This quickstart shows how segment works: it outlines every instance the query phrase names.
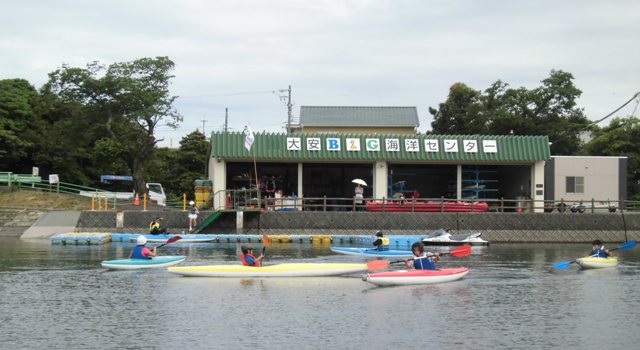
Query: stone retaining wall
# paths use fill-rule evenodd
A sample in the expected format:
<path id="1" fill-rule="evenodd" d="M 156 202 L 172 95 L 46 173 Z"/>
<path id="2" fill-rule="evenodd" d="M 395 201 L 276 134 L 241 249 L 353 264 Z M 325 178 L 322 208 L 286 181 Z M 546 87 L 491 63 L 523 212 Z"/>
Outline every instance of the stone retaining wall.
<path id="1" fill-rule="evenodd" d="M 257 234 L 265 232 L 272 234 L 369 234 L 381 229 L 388 234 L 410 234 L 425 235 L 439 228 L 449 228 L 456 232 L 468 232 L 481 231 L 484 238 L 492 242 L 587 242 L 597 238 L 610 242 L 620 242 L 629 239 L 640 240 L 640 214 L 630 213 L 443 213 L 382 213 L 360 212 L 294 212 L 245 212 L 241 231 L 236 228 L 236 212 L 225 213 L 201 233 L 240 233 Z M 158 212 L 122 211 L 122 227 L 117 226 L 116 212 L 87 212 L 82 213 L 77 227 L 83 231 L 146 232 L 150 221 L 157 216 L 162 216 L 164 225 L 170 232 L 178 233 L 188 229 L 187 213 L 174 211 Z M 201 212 L 198 221 L 202 221 L 213 212 Z"/>

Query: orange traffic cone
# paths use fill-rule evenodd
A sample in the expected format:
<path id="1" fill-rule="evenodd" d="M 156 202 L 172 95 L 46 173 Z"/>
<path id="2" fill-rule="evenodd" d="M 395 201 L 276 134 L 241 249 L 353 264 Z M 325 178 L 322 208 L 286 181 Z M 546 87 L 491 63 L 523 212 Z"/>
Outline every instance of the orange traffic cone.
<path id="1" fill-rule="evenodd" d="M 138 193 L 136 193 L 134 200 L 134 206 L 139 206 L 140 204 Z"/>

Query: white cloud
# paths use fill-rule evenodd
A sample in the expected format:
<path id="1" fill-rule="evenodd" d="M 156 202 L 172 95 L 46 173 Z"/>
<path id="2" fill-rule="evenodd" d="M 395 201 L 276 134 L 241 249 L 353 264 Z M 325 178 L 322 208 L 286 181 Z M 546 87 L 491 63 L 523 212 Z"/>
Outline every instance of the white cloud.
<path id="1" fill-rule="evenodd" d="M 92 2 L 73 0 L 40 3 L 10 0 L 4 1 L 0 24 L 0 78 L 25 78 L 38 87 L 46 81 L 48 73 L 65 63 L 79 67 L 96 60 L 106 63 L 129 61 L 142 57 L 169 56 L 176 64 L 172 93 L 182 96 L 176 105 L 186 120 L 178 131 L 160 127 L 159 136 L 176 143 L 183 135 L 203 126 L 201 119 L 206 119 L 205 131 L 220 127 L 224 120 L 224 107 L 230 107 L 230 125 L 238 131 L 245 122 L 251 122 L 255 130 L 281 131 L 286 118 L 286 107 L 272 91 L 292 85 L 295 116 L 301 105 L 400 105 L 417 106 L 421 119 L 421 130 L 427 130 L 431 120 L 426 108 L 444 101 L 451 84 L 460 81 L 476 89 L 484 89 L 498 79 L 515 86 L 535 87 L 555 68 L 573 73 L 577 87 L 584 92 L 579 104 L 591 119 L 598 119 L 619 106 L 639 90 L 640 48 L 635 42 L 640 31 L 640 3 L 633 1 L 602 2 L 598 1 L 378 1 L 352 0 L 296 1 L 292 0 L 160 1 L 145 0 Z M 630 108 L 620 113 L 632 113 Z"/>

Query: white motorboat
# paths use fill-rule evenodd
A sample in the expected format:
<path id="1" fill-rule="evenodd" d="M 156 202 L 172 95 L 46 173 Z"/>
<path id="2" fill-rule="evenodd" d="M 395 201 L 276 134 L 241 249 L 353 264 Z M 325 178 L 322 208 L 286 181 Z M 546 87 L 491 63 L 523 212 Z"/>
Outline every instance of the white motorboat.
<path id="1" fill-rule="evenodd" d="M 422 241 L 424 245 L 438 246 L 436 245 L 449 246 L 462 245 L 467 244 L 481 246 L 485 246 L 490 245 L 488 241 L 481 238 L 481 232 L 478 232 L 452 235 L 449 231 L 449 229 L 438 229 L 423 239 Z"/>

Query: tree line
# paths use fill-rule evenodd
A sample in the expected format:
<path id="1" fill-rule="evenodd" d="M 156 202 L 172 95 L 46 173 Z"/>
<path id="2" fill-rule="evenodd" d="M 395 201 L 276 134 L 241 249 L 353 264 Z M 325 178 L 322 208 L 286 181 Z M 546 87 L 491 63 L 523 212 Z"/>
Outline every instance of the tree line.
<path id="1" fill-rule="evenodd" d="M 92 62 L 81 68 L 64 65 L 50 74 L 47 82 L 38 90 L 25 79 L 0 79 L 0 171 L 11 171 L 17 173 L 31 173 L 32 166 L 38 166 L 42 174 L 59 174 L 61 181 L 99 188 L 100 174 L 133 175 L 135 191 L 143 193 L 145 181 L 161 182 L 174 195 L 193 192 L 193 180 L 205 177 L 206 158 L 209 145 L 204 134 L 196 130 L 182 138 L 179 149 L 159 148 L 155 132 L 158 126 L 176 127 L 183 119 L 173 105 L 176 98 L 168 92 L 174 64 L 168 57 L 141 58 L 131 62 L 116 63 L 106 66 L 98 62 Z"/>
<path id="2" fill-rule="evenodd" d="M 49 74 L 49 80 L 38 90 L 25 79 L 0 79 L 0 171 L 30 173 L 33 166 L 38 166 L 43 174 L 59 174 L 62 181 L 98 187 L 101 174 L 133 174 L 135 191 L 142 192 L 146 181 L 161 182 L 174 195 L 193 192 L 193 180 L 205 177 L 209 145 L 204 133 L 194 131 L 183 138 L 178 149 L 160 148 L 155 132 L 159 126 L 177 127 L 183 118 L 173 105 L 176 99 L 169 91 L 174 63 L 167 57 L 154 57 L 107 65 L 92 61 L 84 67 L 72 67 L 65 65 Z M 601 127 L 587 118 L 576 103 L 582 92 L 573 84 L 573 74 L 559 70 L 552 70 L 539 86 L 531 89 L 511 87 L 499 79 L 484 90 L 477 90 L 459 82 L 451 86 L 446 100 L 435 107 L 428 107 L 433 118 L 431 134 L 491 135 L 548 135 L 551 142 L 551 155 L 628 156 L 628 199 L 640 200 L 640 149 L 640 119 L 631 116 L 614 118 L 607 126 Z"/>

